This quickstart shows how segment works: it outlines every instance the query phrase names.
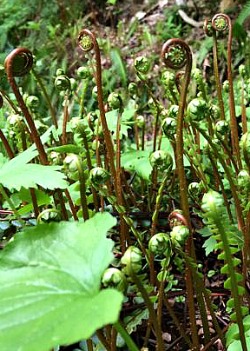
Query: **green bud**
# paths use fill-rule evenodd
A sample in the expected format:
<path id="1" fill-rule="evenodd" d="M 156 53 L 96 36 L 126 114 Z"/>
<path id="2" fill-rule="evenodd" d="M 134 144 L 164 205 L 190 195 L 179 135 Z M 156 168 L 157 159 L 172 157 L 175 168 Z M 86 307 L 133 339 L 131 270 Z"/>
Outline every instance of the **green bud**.
<path id="1" fill-rule="evenodd" d="M 134 64 L 135 68 L 139 73 L 146 74 L 149 72 L 150 68 L 150 63 L 149 59 L 143 56 L 141 56 L 136 58 Z"/>
<path id="2" fill-rule="evenodd" d="M 176 132 L 177 120 L 173 118 L 168 117 L 164 119 L 162 124 L 162 128 L 165 135 L 167 137 L 171 140 L 173 140 L 175 136 Z"/>
<path id="3" fill-rule="evenodd" d="M 61 165 L 62 163 L 62 157 L 60 153 L 53 151 L 49 153 L 48 157 L 50 162 L 54 165 Z"/>
<path id="4" fill-rule="evenodd" d="M 113 109 L 121 109 L 122 105 L 122 100 L 119 94 L 115 92 L 111 92 L 113 93 L 109 94 L 107 101 L 109 106 Z"/>
<path id="5" fill-rule="evenodd" d="M 152 111 L 156 110 L 156 107 L 154 99 L 152 97 L 150 98 L 149 99 L 147 103 L 150 109 L 152 109 Z"/>
<path id="6" fill-rule="evenodd" d="M 57 90 L 61 91 L 65 91 L 70 90 L 71 86 L 71 84 L 70 80 L 67 76 L 63 75 L 59 75 L 61 76 L 57 76 L 55 80 L 55 86 Z"/>
<path id="7" fill-rule="evenodd" d="M 175 86 L 176 80 L 175 74 L 173 72 L 167 71 L 165 71 L 162 73 L 161 80 L 164 85 L 165 86 L 169 88 L 170 87 L 171 87 Z"/>
<path id="8" fill-rule="evenodd" d="M 217 209 L 215 208 L 220 208 L 224 206 L 224 200 L 221 194 L 215 191 L 211 190 L 209 191 L 203 195 L 202 202 L 202 209 L 204 212 L 208 212 L 212 209 L 211 208 Z"/>
<path id="9" fill-rule="evenodd" d="M 172 242 L 175 244 L 181 245 L 181 246 L 185 244 L 186 241 L 189 236 L 189 231 L 188 227 L 187 227 L 183 225 L 178 225 L 173 227 L 171 232 L 170 235 Z"/>
<path id="10" fill-rule="evenodd" d="M 16 127 L 16 126 L 18 127 L 23 120 L 23 119 L 20 115 L 14 114 L 10 115 L 9 115 L 7 119 L 7 123 L 12 127 Z"/>
<path id="11" fill-rule="evenodd" d="M 241 64 L 239 67 L 239 73 L 242 78 L 246 78 L 246 68 L 244 64 Z"/>
<path id="12" fill-rule="evenodd" d="M 223 83 L 223 87 L 222 85 L 224 92 L 228 93 L 229 91 L 229 81 L 227 80 L 226 79 Z"/>
<path id="13" fill-rule="evenodd" d="M 93 151 L 97 151 L 95 150 L 99 149 L 100 145 L 100 141 L 96 139 L 92 141 L 91 148 Z"/>
<path id="14" fill-rule="evenodd" d="M 125 276 L 123 272 L 116 268 L 109 268 L 105 270 L 102 279 L 102 283 L 104 287 L 108 287 L 117 289 L 117 290 L 122 292 L 126 290 L 127 285 L 127 281 Z"/>
<path id="15" fill-rule="evenodd" d="M 94 99 L 96 99 L 98 95 L 98 90 L 97 86 L 94 86 L 92 90 L 92 95 Z"/>
<path id="16" fill-rule="evenodd" d="M 212 119 L 217 120 L 220 118 L 221 112 L 218 106 L 213 104 L 213 106 L 212 104 L 209 108 L 209 113 Z"/>
<path id="17" fill-rule="evenodd" d="M 58 76 L 65 75 L 65 71 L 63 69 L 59 68 L 56 70 L 56 76 Z"/>
<path id="18" fill-rule="evenodd" d="M 168 110 L 168 117 L 176 119 L 178 115 L 179 107 L 178 105 L 171 105 Z"/>
<path id="19" fill-rule="evenodd" d="M 247 132 L 243 134 L 240 141 L 240 146 L 243 153 L 244 158 L 246 163 L 249 163 L 250 161 L 250 132 Z"/>
<path id="20" fill-rule="evenodd" d="M 197 182 L 193 182 L 188 185 L 188 192 L 190 196 L 194 199 L 198 199 L 200 196 L 202 192 L 203 188 L 202 183 Z"/>
<path id="21" fill-rule="evenodd" d="M 224 14 L 216 14 L 213 19 L 212 22 L 213 26 L 218 32 L 222 32 L 226 30 L 228 30 L 228 21 L 225 16 Z"/>
<path id="22" fill-rule="evenodd" d="M 167 152 L 163 150 L 157 150 L 150 155 L 150 159 L 149 160 L 152 167 L 156 167 L 163 170 L 166 169 L 167 169 L 173 165 L 173 160 L 171 155 Z"/>
<path id="23" fill-rule="evenodd" d="M 245 170 L 241 170 L 238 175 L 237 178 L 237 179 L 238 186 L 241 190 L 250 192 L 250 177 L 249 173 Z"/>
<path id="24" fill-rule="evenodd" d="M 169 218 L 169 225 L 171 229 L 175 226 L 183 225 L 183 222 L 181 216 L 183 216 L 183 211 L 179 209 L 176 209 L 170 213 Z M 177 217 L 180 216 L 180 218 Z"/>
<path id="25" fill-rule="evenodd" d="M 167 257 L 171 255 L 171 242 L 169 236 L 165 233 L 158 233 L 151 237 L 151 238 L 149 241 L 148 247 L 151 253 L 152 253 L 155 255 L 160 255 L 160 256 L 164 255 Z"/>
<path id="26" fill-rule="evenodd" d="M 198 84 L 200 84 L 201 81 L 203 81 L 202 71 L 200 69 L 196 68 L 194 70 L 193 68 L 192 75 L 193 77 L 197 83 Z"/>
<path id="27" fill-rule="evenodd" d="M 73 131 L 77 133 L 85 132 L 88 128 L 87 122 L 86 120 L 79 117 L 74 117 L 69 121 L 72 131 Z"/>
<path id="28" fill-rule="evenodd" d="M 76 172 L 78 169 L 78 156 L 74 154 L 70 154 L 66 156 L 63 161 L 64 168 L 69 172 L 72 173 Z"/>
<path id="29" fill-rule="evenodd" d="M 81 48 L 84 52 L 88 52 L 88 51 L 92 50 L 92 49 L 94 46 L 93 42 L 90 36 L 86 34 L 82 34 L 81 36 L 80 34 L 79 40 L 79 44 Z"/>
<path id="30" fill-rule="evenodd" d="M 79 78 L 86 80 L 91 78 L 92 76 L 91 72 L 90 71 L 89 67 L 82 66 L 77 69 L 77 74 Z"/>
<path id="31" fill-rule="evenodd" d="M 102 185 L 106 183 L 109 180 L 110 176 L 109 172 L 105 169 L 100 167 L 95 167 L 91 169 L 89 174 L 89 178 L 92 184 L 96 186 Z"/>
<path id="32" fill-rule="evenodd" d="M 138 91 L 138 88 L 136 83 L 132 82 L 130 83 L 129 83 L 128 87 L 128 91 L 131 96 L 137 95 Z"/>
<path id="33" fill-rule="evenodd" d="M 190 120 L 196 121 L 200 121 L 206 117 L 208 113 L 208 107 L 206 101 L 200 98 L 196 98 L 192 100 L 191 100 L 187 107 L 187 116 L 189 119 Z"/>
<path id="34" fill-rule="evenodd" d="M 223 120 L 219 120 L 215 125 L 215 129 L 216 133 L 220 135 L 220 136 L 224 136 L 229 134 L 228 133 L 230 132 L 230 129 L 227 121 Z"/>
<path id="35" fill-rule="evenodd" d="M 204 25 L 204 31 L 207 36 L 212 37 L 214 32 L 214 29 L 212 25 L 212 21 L 210 20 L 205 20 Z"/>
<path id="36" fill-rule="evenodd" d="M 144 116 L 140 115 L 139 114 L 136 118 L 136 124 L 138 128 L 143 128 L 145 125 L 145 120 Z"/>
<path id="37" fill-rule="evenodd" d="M 33 110 L 37 109 L 38 105 L 39 107 L 40 102 L 37 96 L 29 96 L 25 99 L 27 100 L 25 101 L 27 106 L 33 111 Z"/>
<path id="38" fill-rule="evenodd" d="M 70 78 L 70 89 L 71 91 L 75 91 L 77 88 L 77 82 L 74 78 Z"/>
<path id="39" fill-rule="evenodd" d="M 123 270 L 126 275 L 130 275 L 132 270 L 133 273 L 138 273 L 142 268 L 142 253 L 140 249 L 134 246 L 130 246 L 125 252 L 121 259 L 121 263 L 123 266 Z"/>

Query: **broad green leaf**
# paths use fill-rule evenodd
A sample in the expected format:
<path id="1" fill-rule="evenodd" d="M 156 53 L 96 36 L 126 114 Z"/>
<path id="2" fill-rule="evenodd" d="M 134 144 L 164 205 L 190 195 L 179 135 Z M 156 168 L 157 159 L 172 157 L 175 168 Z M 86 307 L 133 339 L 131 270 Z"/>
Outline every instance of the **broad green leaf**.
<path id="1" fill-rule="evenodd" d="M 15 193 L 14 195 L 17 195 L 21 201 L 26 202 L 27 204 L 21 207 L 18 211 L 18 212 L 20 215 L 24 215 L 32 211 L 33 209 L 33 205 L 30 192 L 28 189 L 21 188 L 21 189 L 17 194 Z M 36 199 L 38 206 L 41 206 L 50 204 L 51 202 L 50 196 L 43 191 L 39 189 L 35 189 L 35 193 Z"/>
<path id="2" fill-rule="evenodd" d="M 239 340 L 234 340 L 229 346 L 227 349 L 227 351 L 241 351 L 243 350 L 241 345 L 241 341 Z M 247 350 L 249 350 L 250 348 L 250 337 L 246 337 Z"/>
<path id="3" fill-rule="evenodd" d="M 38 164 L 31 164 L 21 163 L 19 159 L 16 164 L 15 161 L 18 156 L 4 164 L 0 171 L 0 181 L 2 185 L 9 189 L 15 189 L 20 190 L 21 187 L 28 188 L 32 187 L 36 188 L 38 184 L 44 188 L 54 190 L 52 189 L 60 188 L 62 189 L 67 187 L 67 183 L 64 179 L 64 173 L 57 172 L 62 168 L 59 166 L 45 166 Z"/>
<path id="4" fill-rule="evenodd" d="M 0 311 L 0 329 L 1 351 L 17 350 L 22 351 L 47 351 L 59 344 L 71 344 L 80 340 L 88 338 L 99 328 L 117 321 L 123 297 L 121 293 L 113 289 L 100 290 L 101 275 L 113 259 L 112 248 L 114 243 L 106 237 L 106 233 L 117 222 L 109 213 L 97 214 L 87 222 L 66 222 L 43 224 L 26 229 L 21 233 L 16 235 L 13 241 L 9 243 L 1 253 L 0 258 L 0 284 L 1 288 Z"/>
<path id="5" fill-rule="evenodd" d="M 152 171 L 152 166 L 150 165 L 149 158 L 149 151 L 145 150 L 139 150 L 141 151 L 133 150 L 123 154 L 121 157 L 122 165 L 123 166 L 125 170 L 135 172 L 142 178 L 146 180 L 149 180 L 150 175 Z"/>
<path id="6" fill-rule="evenodd" d="M 29 162 L 38 155 L 35 145 L 34 144 L 19 155 L 3 164 L 0 170 L 0 183 L 4 186 L 9 189 L 15 189 L 20 190 L 21 187 L 28 188 L 32 187 L 36 188 L 38 184 L 44 188 L 52 190 L 58 188 L 65 189 L 68 185 L 64 178 L 65 176 L 58 171 L 62 168 L 59 166 L 45 166 L 38 164 L 29 164 Z M 41 137 L 42 142 L 46 142 L 50 136 L 53 129 L 49 128 Z"/>
<path id="7" fill-rule="evenodd" d="M 106 116 L 107 122 L 109 130 L 115 135 L 116 135 L 117 124 L 118 116 L 118 110 L 112 110 L 108 112 L 107 111 Z M 127 137 L 128 133 L 128 129 L 129 129 L 132 127 L 127 124 L 128 122 L 127 120 L 123 120 L 123 116 L 122 116 L 120 128 L 120 139 L 123 136 Z"/>

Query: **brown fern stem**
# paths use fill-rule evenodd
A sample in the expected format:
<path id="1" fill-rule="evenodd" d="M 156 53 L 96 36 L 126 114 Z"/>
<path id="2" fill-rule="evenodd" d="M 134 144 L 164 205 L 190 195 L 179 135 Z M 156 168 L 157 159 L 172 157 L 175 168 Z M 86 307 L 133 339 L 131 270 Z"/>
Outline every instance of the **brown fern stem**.
<path id="1" fill-rule="evenodd" d="M 5 60 L 5 67 L 9 83 L 13 91 L 18 103 L 21 110 L 25 118 L 30 130 L 32 139 L 36 145 L 39 155 L 42 164 L 47 165 L 48 163 L 47 155 L 44 148 L 32 117 L 25 103 L 17 85 L 14 76 L 21 76 L 27 73 L 29 68 L 30 70 L 33 63 L 32 54 L 28 49 L 24 48 L 17 48 L 10 53 Z M 18 60 L 24 60 L 25 65 L 24 66 L 24 71 L 16 71 L 15 66 Z"/>
<path id="2" fill-rule="evenodd" d="M 187 91 L 190 80 L 192 65 L 192 56 L 190 48 L 183 40 L 176 38 L 167 41 L 162 48 L 162 58 L 164 63 L 169 67 L 176 70 L 183 68 L 185 65 L 185 71 L 181 88 L 178 113 L 177 118 L 176 143 L 176 165 L 180 190 L 180 194 L 181 208 L 189 229 L 190 231 L 190 235 L 187 241 L 186 250 L 187 255 L 194 257 L 192 229 L 189 211 L 188 196 L 188 192 L 183 160 L 184 150 L 183 134 L 184 122 L 184 115 L 186 103 Z M 196 325 L 195 311 L 194 294 L 192 279 L 192 273 L 189 267 L 186 265 L 186 276 L 187 300 L 189 311 L 190 324 L 192 339 L 194 350 L 199 350 L 199 342 Z"/>

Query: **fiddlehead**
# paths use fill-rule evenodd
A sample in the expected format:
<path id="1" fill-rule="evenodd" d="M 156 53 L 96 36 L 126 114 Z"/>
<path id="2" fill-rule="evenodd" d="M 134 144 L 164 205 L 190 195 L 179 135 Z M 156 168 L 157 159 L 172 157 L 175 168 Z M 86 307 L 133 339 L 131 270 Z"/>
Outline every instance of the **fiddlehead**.
<path id="1" fill-rule="evenodd" d="M 179 184 L 180 190 L 181 208 L 183 212 L 183 215 L 187 222 L 187 226 L 191 233 L 191 224 L 189 211 L 188 194 L 187 184 L 184 167 L 184 144 L 183 140 L 184 118 L 184 113 L 186 105 L 187 90 L 189 85 L 192 66 L 192 56 L 190 48 L 184 41 L 178 38 L 174 38 L 167 41 L 162 48 L 161 55 L 163 63 L 169 68 L 177 70 L 185 67 L 185 71 L 180 92 L 179 107 L 177 116 L 176 139 L 176 166 L 178 174 Z M 192 281 L 192 275 L 191 271 L 187 266 L 186 273 L 187 298 L 189 309 L 189 313 L 192 335 L 192 339 L 194 346 L 194 350 L 199 349 L 199 344 L 195 318 L 194 319 L 195 309 L 193 297 L 194 295 Z M 192 235 L 190 235 L 186 244 L 186 250 L 187 254 L 193 257 L 194 256 L 193 249 Z"/>
<path id="2" fill-rule="evenodd" d="M 79 33 L 78 39 L 79 45 L 84 52 L 86 52 L 91 51 L 94 47 L 94 42 L 92 32 L 91 35 L 89 31 L 84 29 L 84 30 Z"/>
<path id="3" fill-rule="evenodd" d="M 40 159 L 42 164 L 48 164 L 47 155 L 45 151 L 38 132 L 32 117 L 25 103 L 17 85 L 14 77 L 21 77 L 27 74 L 31 70 L 33 63 L 33 57 L 31 51 L 25 48 L 16 48 L 6 57 L 5 62 L 5 68 L 7 75 L 9 83 L 14 93 L 20 108 L 25 118 L 27 123 L 30 130 L 31 135 L 36 146 L 38 150 Z"/>
<path id="4" fill-rule="evenodd" d="M 183 68 L 188 62 L 188 61 L 192 60 L 191 52 L 189 46 L 181 39 L 175 38 L 169 40 L 163 45 L 162 50 L 161 56 L 163 61 L 166 66 L 175 70 L 177 70 Z"/>
<path id="5" fill-rule="evenodd" d="M 238 130 L 235 109 L 234 89 L 233 87 L 232 64 L 232 54 L 231 50 L 232 42 L 232 26 L 231 19 L 225 14 L 219 13 L 214 16 L 211 21 L 213 27 L 216 32 L 221 33 L 228 32 L 227 49 L 227 75 L 229 86 L 229 99 L 230 117 L 230 121 L 232 141 L 232 148 L 233 152 L 236 157 L 238 164 L 239 168 L 241 169 L 242 164 L 240 155 L 239 142 Z"/>
<path id="6" fill-rule="evenodd" d="M 221 13 L 214 15 L 214 16 L 211 21 L 212 26 L 214 29 L 215 30 L 219 32 L 224 32 L 229 30 L 230 24 L 230 19 L 227 15 Z"/>
<path id="7" fill-rule="evenodd" d="M 218 51 L 217 42 L 216 31 L 212 24 L 211 20 L 206 19 L 204 23 L 204 31 L 207 36 L 212 37 L 213 37 L 213 67 L 214 71 L 215 83 L 218 99 L 218 101 L 220 112 L 220 118 L 225 121 L 225 111 L 223 99 L 222 94 L 222 88 L 220 80 L 218 64 Z"/>
<path id="8" fill-rule="evenodd" d="M 92 32 L 87 29 L 83 29 L 79 34 L 78 38 L 78 42 L 81 49 L 85 52 L 87 52 L 93 49 L 95 54 L 95 70 L 96 68 L 95 77 L 96 81 L 97 93 L 98 105 L 100 113 L 100 118 L 102 126 L 104 137 L 104 141 L 106 145 L 107 155 L 107 161 L 109 165 L 110 169 L 111 177 L 113 179 L 115 192 L 118 198 L 119 205 L 123 205 L 123 193 L 119 186 L 119 176 L 116 171 L 114 160 L 114 148 L 113 143 L 106 119 L 105 112 L 103 97 L 102 82 L 102 72 L 100 51 L 98 43 L 95 36 Z M 126 240 L 125 235 L 122 230 L 120 234 L 122 250 L 124 253 L 126 245 Z"/>
<path id="9" fill-rule="evenodd" d="M 9 67 L 9 73 L 11 70 L 11 75 L 14 77 L 21 77 L 26 75 L 31 69 L 33 65 L 33 56 L 30 50 L 29 50 L 25 48 L 18 48 L 14 50 L 13 50 L 7 58 L 5 62 L 5 66 L 7 70 L 7 63 Z M 9 74 L 8 77 L 9 79 Z"/>
<path id="10" fill-rule="evenodd" d="M 80 47 L 84 52 L 88 52 L 93 49 L 95 53 L 95 64 L 96 72 L 95 76 L 97 89 L 97 94 L 98 104 L 100 112 L 100 117 L 104 135 L 107 151 L 107 156 L 110 167 L 111 175 L 114 181 L 115 189 L 117 190 L 116 172 L 114 162 L 114 151 L 113 144 L 106 120 L 104 104 L 103 98 L 101 66 L 101 62 L 100 51 L 98 43 L 95 36 L 92 32 L 87 29 L 83 29 L 78 36 L 78 42 Z"/>
<path id="11" fill-rule="evenodd" d="M 183 156 L 184 153 L 183 138 L 184 112 L 186 103 L 187 90 L 190 80 L 191 71 L 192 65 L 192 56 L 190 48 L 183 40 L 176 38 L 168 40 L 163 46 L 161 53 L 162 60 L 164 64 L 168 67 L 173 69 L 178 70 L 186 66 L 185 73 L 183 80 L 177 117 L 176 144 L 176 159 L 180 189 L 181 205 L 184 215 L 188 222 L 190 227 L 189 210 L 187 192 L 187 187 L 184 169 Z"/>

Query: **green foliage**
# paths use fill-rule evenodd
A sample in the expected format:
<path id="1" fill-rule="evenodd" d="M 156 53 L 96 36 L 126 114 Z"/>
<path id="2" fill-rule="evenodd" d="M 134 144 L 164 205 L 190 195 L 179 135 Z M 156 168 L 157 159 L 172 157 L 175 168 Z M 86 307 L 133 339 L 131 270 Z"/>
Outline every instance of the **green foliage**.
<path id="1" fill-rule="evenodd" d="M 243 6 L 236 19 L 236 23 L 240 25 L 243 25 L 245 21 L 250 15 L 250 1 L 248 0 L 244 6 Z"/>
<path id="2" fill-rule="evenodd" d="M 123 86 L 126 86 L 128 77 L 127 75 L 127 71 L 123 61 L 122 62 L 121 54 L 118 48 L 113 48 L 115 49 L 111 49 L 110 54 L 111 59 L 113 63 L 114 67 L 115 74 L 119 77 Z"/>
<path id="3" fill-rule="evenodd" d="M 204 215 L 207 223 L 217 242 L 216 248 L 222 251 L 219 256 L 219 259 L 224 259 L 224 266 L 221 268 L 221 272 L 228 275 L 228 279 L 224 283 L 224 287 L 232 292 L 232 298 L 228 300 L 227 304 L 230 314 L 230 316 L 233 321 L 237 321 L 238 326 L 241 325 L 242 329 L 239 338 L 242 338 L 243 324 L 243 317 L 247 315 L 249 311 L 248 307 L 243 305 L 241 298 L 245 293 L 245 289 L 242 285 L 243 277 L 239 270 L 237 273 L 237 267 L 241 264 L 241 260 L 235 256 L 243 246 L 241 234 L 235 226 L 230 223 L 223 201 L 223 197 L 218 193 L 214 191 L 211 191 L 203 196 L 202 207 L 205 212 Z"/>
<path id="4" fill-rule="evenodd" d="M 96 330 L 109 323 L 113 323 L 117 321 L 123 295 L 112 289 L 100 290 L 100 282 L 103 271 L 113 259 L 112 250 L 113 242 L 105 237 L 107 232 L 116 222 L 108 213 L 104 214 L 98 214 L 85 223 L 69 222 L 42 224 L 32 228 L 28 228 L 16 236 L 13 242 L 9 243 L 0 256 L 1 309 L 0 314 L 0 329 L 1 349 L 5 351 L 12 349 L 26 351 L 45 351 L 59 344 L 70 344 L 85 338 L 89 338 Z"/>
<path id="5" fill-rule="evenodd" d="M 243 66 L 234 75 L 234 82 L 228 78 L 223 85 L 220 79 L 225 77 L 224 60 L 216 58 L 216 50 L 226 60 L 229 51 L 221 34 L 205 39 L 192 65 L 190 47 L 179 38 L 164 44 L 160 61 L 158 54 L 162 39 L 177 38 L 188 29 L 181 24 L 177 9 L 166 12 L 153 29 L 148 27 L 147 20 L 132 19 L 130 23 L 119 21 L 115 38 L 107 27 L 95 42 L 95 35 L 84 28 L 78 38 L 84 52 L 75 49 L 78 30 L 78 1 L 70 7 L 63 1 L 50 4 L 34 17 L 33 6 L 30 10 L 29 20 L 13 29 L 13 35 L 20 30 L 29 33 L 26 43 L 35 46 L 35 67 L 30 74 L 16 80 L 20 94 L 1 91 L 0 102 L 1 143 L 0 164 L 0 213 L 1 245 L 5 247 L 0 258 L 0 283 L 3 288 L 4 307 L 0 313 L 0 336 L 8 349 L 43 350 L 88 338 L 78 346 L 85 350 L 118 348 L 138 351 L 129 334 L 137 332 L 138 347 L 151 347 L 151 338 L 155 337 L 153 348 L 163 351 L 167 343 L 162 337 L 166 318 L 171 317 L 175 326 L 173 343 L 181 336 L 187 349 L 199 349 L 200 336 L 196 332 L 197 314 L 202 319 L 202 347 L 207 348 L 216 333 L 225 348 L 241 347 L 246 351 L 244 340 L 248 343 L 248 312 L 244 285 L 249 267 L 249 247 L 247 231 L 249 227 L 249 173 L 250 169 L 248 133 L 249 123 L 249 81 L 247 67 Z M 232 322 L 225 339 L 212 305 L 217 302 L 209 292 L 209 279 L 217 279 L 217 263 L 221 268 L 220 275 L 226 275 L 225 282 L 217 280 L 229 292 L 219 299 L 227 304 L 226 314 L 230 315 Z M 190 323 L 184 331 L 175 303 L 186 305 Z M 40 159 L 42 146 L 31 145 L 34 130 L 41 136 L 46 161 Z M 113 34 L 118 6 L 109 2 L 108 10 Z M 210 68 L 200 66 L 214 47 Z M 169 65 L 169 59 L 182 70 L 174 73 L 173 65 L 163 68 L 163 63 Z M 91 3 L 94 9 L 108 4 L 99 2 Z M 99 63 L 97 45 L 100 45 L 102 67 Z M 118 218 L 117 224 L 111 215 L 96 212 L 110 212 Z M 3 73 L 2 82 L 5 89 L 8 83 Z M 114 245 L 104 237 L 107 233 L 114 241 Z M 9 35 L 5 45 L 14 44 Z M 13 82 L 9 66 L 8 79 Z M 121 307 L 123 297 L 118 291 L 124 292 L 124 303 Z M 223 69 L 221 75 L 216 71 L 218 67 Z M 30 119 L 36 123 L 31 129 Z M 55 20 L 55 10 L 60 18 Z M 240 50 L 237 57 L 242 60 Z"/>
<path id="6" fill-rule="evenodd" d="M 141 151 L 135 150 L 128 150 L 122 157 L 122 164 L 125 169 L 131 172 L 136 172 L 141 178 L 145 180 L 149 180 L 150 175 L 152 171 L 152 166 L 150 165 L 149 156 L 150 152 L 145 150 L 139 150 Z"/>
<path id="7" fill-rule="evenodd" d="M 20 191 L 21 187 L 28 188 L 32 187 L 35 188 L 39 185 L 46 189 L 50 189 L 52 190 L 58 188 L 62 189 L 67 187 L 67 182 L 64 180 L 65 176 L 58 171 L 62 168 L 59 166 L 44 166 L 39 164 L 29 163 L 32 159 L 37 156 L 37 151 L 26 150 L 26 151 L 7 162 L 3 165 L 0 171 L 1 184 L 5 187 L 11 189 L 16 189 Z"/>

